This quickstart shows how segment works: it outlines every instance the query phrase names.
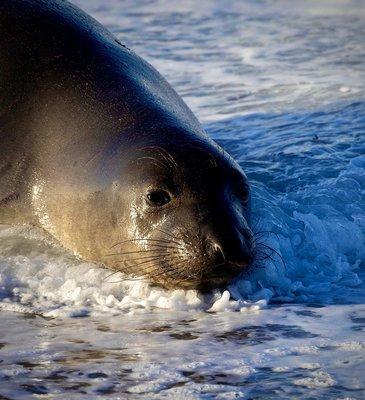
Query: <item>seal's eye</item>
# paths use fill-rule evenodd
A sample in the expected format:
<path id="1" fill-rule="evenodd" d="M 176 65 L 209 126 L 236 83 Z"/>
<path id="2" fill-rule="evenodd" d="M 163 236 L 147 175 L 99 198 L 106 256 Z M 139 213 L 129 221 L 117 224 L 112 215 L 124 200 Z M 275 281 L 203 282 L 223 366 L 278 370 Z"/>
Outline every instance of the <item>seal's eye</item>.
<path id="1" fill-rule="evenodd" d="M 169 193 L 164 190 L 151 190 L 147 195 L 147 200 L 149 205 L 156 207 L 161 207 L 171 201 L 171 197 Z"/>

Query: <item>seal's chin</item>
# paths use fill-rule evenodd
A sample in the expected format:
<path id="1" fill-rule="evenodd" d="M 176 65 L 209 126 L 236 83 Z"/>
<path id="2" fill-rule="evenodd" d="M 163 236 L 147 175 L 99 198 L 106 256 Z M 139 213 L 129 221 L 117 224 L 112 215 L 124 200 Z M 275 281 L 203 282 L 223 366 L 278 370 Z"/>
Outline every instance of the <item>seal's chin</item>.
<path id="1" fill-rule="evenodd" d="M 232 280 L 236 278 L 247 269 L 248 265 L 243 266 L 239 266 L 234 264 L 229 263 L 225 263 L 216 267 L 208 273 L 203 275 L 199 282 L 197 282 L 196 289 L 202 292 L 206 292 L 218 288 L 220 289 L 226 287 Z"/>
<path id="2" fill-rule="evenodd" d="M 230 263 L 226 263 L 217 266 L 204 273 L 196 274 L 192 275 L 189 279 L 184 279 L 180 280 L 176 277 L 170 280 L 165 278 L 160 281 L 150 282 L 154 285 L 162 287 L 166 289 L 172 289 L 197 290 L 203 293 L 210 291 L 213 289 L 221 289 L 226 287 L 232 280 L 236 278 L 247 269 L 248 266 L 240 266 Z"/>

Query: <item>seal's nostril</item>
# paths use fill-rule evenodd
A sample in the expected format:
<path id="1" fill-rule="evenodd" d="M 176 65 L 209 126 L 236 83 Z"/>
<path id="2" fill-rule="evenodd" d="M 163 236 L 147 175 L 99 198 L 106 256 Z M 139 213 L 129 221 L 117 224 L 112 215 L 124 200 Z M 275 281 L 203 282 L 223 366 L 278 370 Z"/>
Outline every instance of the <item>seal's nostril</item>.
<path id="1" fill-rule="evenodd" d="M 221 246 L 217 243 L 215 242 L 213 243 L 212 244 L 212 254 L 214 259 L 214 263 L 217 265 L 219 265 L 225 263 L 225 256 Z"/>

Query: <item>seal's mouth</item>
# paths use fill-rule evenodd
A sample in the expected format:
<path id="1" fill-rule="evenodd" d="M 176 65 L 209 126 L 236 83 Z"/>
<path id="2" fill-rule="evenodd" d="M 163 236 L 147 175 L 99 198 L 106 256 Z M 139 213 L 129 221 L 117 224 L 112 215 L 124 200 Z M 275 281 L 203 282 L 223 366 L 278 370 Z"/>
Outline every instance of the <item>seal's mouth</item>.
<path id="1" fill-rule="evenodd" d="M 231 263 L 225 263 L 220 265 L 215 266 L 212 270 L 202 276 L 200 282 L 197 282 L 197 289 L 202 292 L 206 292 L 213 289 L 218 288 L 222 288 L 226 286 L 234 279 L 242 273 L 248 269 L 248 263 L 244 265 L 238 265 Z"/>
<path id="2" fill-rule="evenodd" d="M 164 279 L 154 281 L 151 285 L 161 286 L 167 289 L 175 289 L 179 288 L 187 290 L 191 289 L 200 291 L 201 293 L 207 292 L 213 289 L 221 289 L 225 287 L 235 278 L 248 269 L 248 265 L 238 265 L 230 263 L 225 263 L 216 266 L 205 273 L 192 275 L 187 279 L 179 280 L 177 276 L 174 276 L 170 281 L 165 275 Z"/>
<path id="3" fill-rule="evenodd" d="M 138 250 L 132 246 L 130 251 L 121 251 L 117 248 L 115 252 L 106 254 L 106 258 L 110 256 L 115 264 L 115 269 L 126 273 L 136 279 L 147 280 L 151 285 L 170 290 L 178 289 L 191 290 L 197 290 L 201 292 L 207 292 L 213 289 L 223 289 L 236 278 L 249 270 L 254 258 L 254 252 L 227 252 L 232 256 L 227 259 L 220 245 L 210 246 L 206 252 L 201 251 L 201 246 L 191 247 L 187 246 L 186 242 L 176 238 L 165 237 L 161 239 L 148 238 L 143 241 L 148 243 L 146 247 Z M 140 243 L 141 239 L 137 238 L 126 242 Z M 123 250 L 123 243 L 118 245 Z"/>

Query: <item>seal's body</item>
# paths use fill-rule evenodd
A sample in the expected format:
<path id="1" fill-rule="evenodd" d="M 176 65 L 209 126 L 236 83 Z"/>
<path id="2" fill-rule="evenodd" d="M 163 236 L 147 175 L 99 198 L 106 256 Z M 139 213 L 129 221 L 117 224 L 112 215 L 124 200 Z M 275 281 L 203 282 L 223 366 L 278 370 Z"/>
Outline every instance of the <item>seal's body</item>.
<path id="1" fill-rule="evenodd" d="M 205 134 L 196 118 L 178 95 L 155 69 L 123 45 L 97 22 L 76 7 L 64 0 L 1 0 L 0 5 L 0 223 L 12 224 L 29 223 L 43 227 L 63 245 L 88 260 L 100 262 L 111 268 L 140 276 L 147 276 L 152 282 L 169 287 L 208 288 L 223 285 L 247 267 L 252 257 L 252 239 L 249 227 L 249 189 L 246 177 L 238 165 L 213 141 Z"/>

